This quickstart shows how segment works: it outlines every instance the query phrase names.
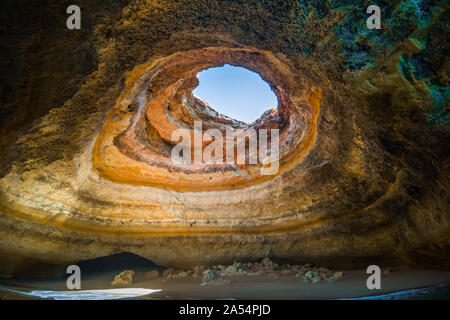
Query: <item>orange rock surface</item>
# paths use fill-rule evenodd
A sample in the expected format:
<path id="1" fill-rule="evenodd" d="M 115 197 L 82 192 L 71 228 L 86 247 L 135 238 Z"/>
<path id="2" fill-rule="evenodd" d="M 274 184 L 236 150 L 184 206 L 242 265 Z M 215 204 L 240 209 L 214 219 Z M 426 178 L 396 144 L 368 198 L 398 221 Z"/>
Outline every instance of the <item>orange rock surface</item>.
<path id="1" fill-rule="evenodd" d="M 293 263 L 311 263 L 333 268 L 356 267 L 385 263 L 437 268 L 450 267 L 449 151 L 450 130 L 445 108 L 448 65 L 444 50 L 441 10 L 434 10 L 427 26 L 419 26 L 396 5 L 385 12 L 393 17 L 379 30 L 361 31 L 366 22 L 360 4 L 331 6 L 325 1 L 326 12 L 300 1 L 206 1 L 124 1 L 108 2 L 79 0 L 83 15 L 82 29 L 75 32 L 64 27 L 65 9 L 60 1 L 49 1 L 45 8 L 32 3 L 11 8 L 2 42 L 5 54 L 0 57 L 3 70 L 0 143 L 0 268 L 1 276 L 25 272 L 36 263 L 65 264 L 122 252 L 133 252 L 164 266 L 183 267 L 259 260 L 267 255 Z M 261 175 L 261 165 L 182 165 L 171 162 L 172 132 L 180 127 L 191 131 L 195 121 L 202 121 L 204 129 L 280 129 L 280 164 L 276 175 Z M 278 97 L 278 111 L 266 114 L 249 125 L 219 114 L 192 94 L 198 71 L 228 63 L 258 72 Z"/>

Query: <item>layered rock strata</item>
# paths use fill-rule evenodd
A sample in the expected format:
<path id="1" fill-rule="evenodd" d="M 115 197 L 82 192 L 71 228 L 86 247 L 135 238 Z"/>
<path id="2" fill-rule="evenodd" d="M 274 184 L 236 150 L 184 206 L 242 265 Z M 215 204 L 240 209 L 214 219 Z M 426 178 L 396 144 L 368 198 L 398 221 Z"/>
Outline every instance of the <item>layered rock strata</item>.
<path id="1" fill-rule="evenodd" d="M 382 30 L 367 30 L 366 2 L 324 1 L 111 1 L 100 4 L 78 1 L 83 14 L 82 30 L 75 31 L 65 28 L 66 6 L 59 1 L 29 4 L 19 1 L 5 1 L 1 39 L 2 92 L 0 147 L 0 268 L 3 276 L 28 271 L 34 263 L 66 264 L 121 252 L 132 252 L 169 268 L 256 261 L 269 254 L 280 260 L 298 264 L 311 263 L 332 268 L 357 267 L 384 263 L 439 268 L 450 267 L 450 248 L 448 80 L 448 8 L 444 1 L 397 1 L 382 5 Z M 276 175 L 260 175 L 261 165 L 175 165 L 171 160 L 171 133 L 180 127 L 191 131 L 197 119 L 208 129 L 280 129 L 280 166 Z M 278 99 L 278 111 L 266 114 L 250 125 L 222 116 L 192 94 L 198 71 L 226 63 L 242 66 L 259 73 L 268 82 Z"/>

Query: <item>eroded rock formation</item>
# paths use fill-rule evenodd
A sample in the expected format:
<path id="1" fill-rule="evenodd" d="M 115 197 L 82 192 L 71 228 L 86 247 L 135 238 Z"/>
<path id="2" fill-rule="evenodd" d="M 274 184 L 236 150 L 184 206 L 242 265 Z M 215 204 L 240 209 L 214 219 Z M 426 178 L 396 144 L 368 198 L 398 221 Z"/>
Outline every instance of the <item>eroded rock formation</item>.
<path id="1" fill-rule="evenodd" d="M 448 268 L 450 264 L 449 152 L 448 93 L 448 32 L 449 10 L 444 1 L 398 1 L 382 4 L 382 30 L 369 30 L 366 26 L 366 2 L 324 1 L 108 1 L 96 5 L 90 1 L 77 1 L 82 11 L 82 30 L 66 29 L 65 1 L 26 4 L 19 1 L 2 1 L 2 43 L 0 214 L 0 269 L 4 275 L 22 271 L 34 262 L 64 264 L 126 251 L 134 253 L 166 266 L 183 267 L 258 260 L 268 254 L 293 263 L 313 263 L 331 267 L 357 267 L 375 263 L 404 263 L 415 266 Z M 280 169 L 276 175 L 260 175 L 259 166 L 176 165 L 170 160 L 171 133 L 178 128 L 192 129 L 195 120 L 203 121 L 204 129 L 248 128 L 247 124 L 222 116 L 191 94 L 198 83 L 196 74 L 203 69 L 228 63 L 255 70 L 269 83 L 279 100 L 278 112 L 264 115 L 249 127 L 280 129 Z"/>

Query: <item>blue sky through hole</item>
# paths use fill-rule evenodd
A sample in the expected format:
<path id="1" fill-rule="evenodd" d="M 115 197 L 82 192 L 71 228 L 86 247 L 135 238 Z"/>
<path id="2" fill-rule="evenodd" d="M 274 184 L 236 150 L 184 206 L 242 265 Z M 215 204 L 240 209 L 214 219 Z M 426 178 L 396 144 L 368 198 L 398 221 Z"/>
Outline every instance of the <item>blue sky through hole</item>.
<path id="1" fill-rule="evenodd" d="M 259 118 L 267 109 L 277 108 L 277 99 L 270 87 L 258 74 L 242 67 L 237 67 L 226 64 L 222 67 L 209 68 L 198 73 L 199 81 L 199 85 L 193 91 L 194 95 L 207 102 L 213 108 L 220 113 L 235 119 L 247 122 L 251 122 Z"/>

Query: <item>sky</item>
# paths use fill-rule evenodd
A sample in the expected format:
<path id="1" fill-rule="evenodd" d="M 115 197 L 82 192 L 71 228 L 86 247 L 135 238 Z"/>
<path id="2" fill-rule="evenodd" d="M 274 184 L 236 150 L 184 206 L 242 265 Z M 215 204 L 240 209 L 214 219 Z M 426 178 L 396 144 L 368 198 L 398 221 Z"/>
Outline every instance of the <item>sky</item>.
<path id="1" fill-rule="evenodd" d="M 198 87 L 193 90 L 194 95 L 207 102 L 212 108 L 221 113 L 235 119 L 247 122 L 251 122 L 259 118 L 267 109 L 277 108 L 277 99 L 275 95 L 268 84 L 261 78 L 259 74 L 242 67 L 237 67 L 226 64 L 225 66 L 206 69 L 198 73 L 199 81 Z"/>

